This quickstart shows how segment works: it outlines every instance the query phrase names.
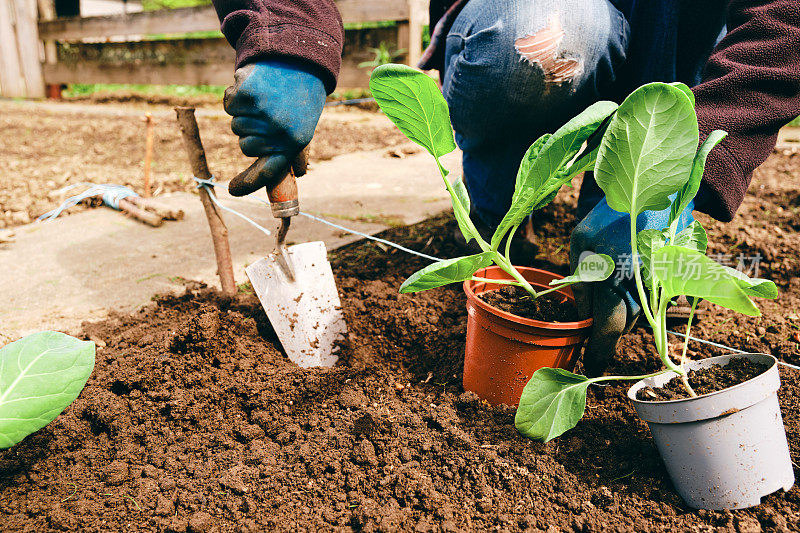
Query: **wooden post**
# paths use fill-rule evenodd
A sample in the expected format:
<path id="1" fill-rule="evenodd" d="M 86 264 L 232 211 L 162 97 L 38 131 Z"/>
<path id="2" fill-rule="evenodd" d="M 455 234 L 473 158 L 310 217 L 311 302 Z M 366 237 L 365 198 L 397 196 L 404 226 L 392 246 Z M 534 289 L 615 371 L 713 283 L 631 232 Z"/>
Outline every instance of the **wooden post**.
<path id="1" fill-rule="evenodd" d="M 56 19 L 56 14 L 54 0 L 37 0 L 39 15 L 41 21 L 49 21 Z M 55 40 L 50 39 L 44 41 L 44 64 L 53 65 L 57 63 L 57 45 Z M 61 84 L 46 84 L 46 90 L 47 98 L 52 99 L 61 99 Z"/>
<path id="2" fill-rule="evenodd" d="M 19 59 L 26 88 L 26 97 L 31 98 L 43 98 L 45 94 L 43 71 L 40 59 L 40 46 L 38 34 L 38 18 L 35 8 L 35 3 L 28 0 L 13 0 L 16 13 L 16 37 L 19 54 Z"/>
<path id="3" fill-rule="evenodd" d="M 0 0 L 0 95 L 7 97 L 24 97 L 26 93 L 24 80 L 19 60 L 19 55 L 13 22 L 14 18 L 14 13 L 12 4 L 13 0 Z"/>
<path id="4" fill-rule="evenodd" d="M 203 204 L 211 232 L 223 294 L 234 296 L 236 292 L 227 228 L 216 206 L 210 196 L 214 191 L 209 192 L 206 188 L 200 188 L 200 197 Z M 202 179 L 211 179 L 212 175 L 209 171 L 196 120 L 194 108 L 176 107 L 177 119 L 182 132 L 193 175 Z"/>
<path id="5" fill-rule="evenodd" d="M 144 118 L 146 125 L 146 140 L 144 166 L 144 190 L 143 195 L 146 199 L 151 197 L 151 165 L 153 146 L 154 123 L 151 112 L 147 112 Z"/>
<path id="6" fill-rule="evenodd" d="M 408 4 L 408 20 L 398 22 L 398 48 L 406 50 L 406 62 L 409 66 L 416 67 L 420 60 L 422 55 L 422 39 L 424 26 L 427 18 L 427 12 L 425 7 L 420 0 L 406 0 Z"/>

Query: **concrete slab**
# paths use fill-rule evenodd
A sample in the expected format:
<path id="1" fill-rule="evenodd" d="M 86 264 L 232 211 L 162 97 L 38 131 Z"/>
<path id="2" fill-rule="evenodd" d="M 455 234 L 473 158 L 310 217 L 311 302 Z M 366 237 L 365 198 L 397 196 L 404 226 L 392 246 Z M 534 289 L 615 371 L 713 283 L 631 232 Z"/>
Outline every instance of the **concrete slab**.
<path id="1" fill-rule="evenodd" d="M 5 342 L 36 330 L 49 329 L 73 331 L 85 320 L 104 318 L 110 310 L 131 311 L 148 302 L 155 293 L 181 290 L 181 278 L 202 281 L 218 287 L 212 244 L 199 198 L 193 194 L 178 193 L 160 197 L 164 202 L 183 209 L 186 215 L 182 222 L 167 222 L 160 228 L 148 227 L 107 208 L 98 208 L 45 223 L 16 227 L 14 242 L 0 244 L 0 342 Z M 387 157 L 384 150 L 349 154 L 316 164 L 299 182 L 301 209 L 362 232 L 375 233 L 395 224 L 412 224 L 449 208 L 449 201 L 435 165 L 427 153 L 419 152 L 401 159 Z M 244 267 L 273 249 L 274 241 L 239 218 L 224 213 L 228 227 L 237 283 L 245 281 Z M 322 240 L 332 249 L 359 238 L 304 217 L 297 217 L 286 240 L 293 242 Z M 267 207 L 254 198 L 236 199 L 220 189 L 219 198 L 223 204 L 237 209 L 272 230 L 277 226 Z M 460 155 L 454 152 L 445 158 L 445 164 L 456 176 L 460 174 Z"/>

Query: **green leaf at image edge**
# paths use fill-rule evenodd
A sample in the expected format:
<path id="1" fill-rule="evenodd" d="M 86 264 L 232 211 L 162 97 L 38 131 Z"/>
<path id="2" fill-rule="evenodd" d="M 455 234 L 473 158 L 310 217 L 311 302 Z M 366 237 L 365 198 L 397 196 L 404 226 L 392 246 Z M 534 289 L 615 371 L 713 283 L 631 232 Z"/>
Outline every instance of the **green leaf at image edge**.
<path id="1" fill-rule="evenodd" d="M 92 342 L 79 340 L 65 334 L 51 331 L 46 331 L 32 334 L 0 348 L 0 449 L 7 448 L 21 441 L 28 435 L 47 425 L 78 397 L 94 367 L 95 346 Z"/>
<path id="2" fill-rule="evenodd" d="M 404 293 L 417 292 L 430 289 L 457 282 L 462 282 L 472 278 L 475 272 L 492 264 L 494 253 L 490 251 L 479 254 L 446 260 L 434 263 L 418 271 L 411 276 L 401 285 L 399 292 Z"/>
<path id="3" fill-rule="evenodd" d="M 456 146 L 451 126 L 448 107 L 441 92 L 432 78 L 420 71 L 406 65 L 386 64 L 374 69 L 370 79 L 370 90 L 381 109 L 408 138 L 423 147 L 437 159 L 442 156 L 455 150 Z"/>
<path id="4" fill-rule="evenodd" d="M 545 367 L 536 371 L 523 390 L 515 418 L 515 426 L 520 433 L 529 438 L 546 442 L 575 427 L 585 412 L 586 400 L 586 391 L 591 381 L 584 376 L 572 373 L 565 370 Z"/>

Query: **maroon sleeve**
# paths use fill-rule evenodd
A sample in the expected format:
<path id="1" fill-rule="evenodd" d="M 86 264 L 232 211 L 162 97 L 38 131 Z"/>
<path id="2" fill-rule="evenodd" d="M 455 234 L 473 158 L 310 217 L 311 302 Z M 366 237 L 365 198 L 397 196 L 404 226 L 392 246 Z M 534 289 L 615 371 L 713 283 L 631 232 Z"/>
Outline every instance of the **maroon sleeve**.
<path id="1" fill-rule="evenodd" d="M 339 72 L 344 35 L 342 20 L 333 0 L 212 0 L 220 19 L 222 32 L 236 51 L 236 67 L 270 57 L 285 57 L 300 60 L 317 69 L 329 93 L 334 90 Z"/>
<path id="2" fill-rule="evenodd" d="M 742 201 L 751 180 L 753 170 L 769 156 L 776 143 L 778 130 L 800 114 L 800 2 L 796 0 L 730 0 L 727 22 L 728 33 L 714 50 L 704 70 L 702 83 L 693 89 L 697 102 L 696 106 L 702 141 L 714 128 L 728 131 L 728 137 L 710 153 L 696 208 L 722 221 L 731 220 Z"/>

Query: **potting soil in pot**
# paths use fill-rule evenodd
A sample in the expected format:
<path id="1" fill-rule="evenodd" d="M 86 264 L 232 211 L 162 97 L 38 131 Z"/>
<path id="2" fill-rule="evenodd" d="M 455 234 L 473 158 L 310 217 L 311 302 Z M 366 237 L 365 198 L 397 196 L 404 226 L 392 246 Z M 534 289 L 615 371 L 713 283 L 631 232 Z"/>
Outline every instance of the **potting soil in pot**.
<path id="1" fill-rule="evenodd" d="M 689 372 L 688 376 L 689 384 L 698 396 L 726 389 L 747 381 L 765 372 L 769 367 L 763 364 L 745 359 L 733 359 L 726 365 L 699 369 Z M 665 401 L 682 399 L 690 397 L 680 378 L 676 377 L 669 381 L 664 387 L 658 388 L 645 387 L 637 392 L 637 399 L 644 401 Z"/>
<path id="2" fill-rule="evenodd" d="M 521 287 L 507 286 L 479 294 L 476 296 L 490 305 L 508 313 L 524 318 L 549 322 L 573 322 L 578 320 L 577 310 L 573 304 L 566 302 L 564 297 L 556 293 L 547 294 L 535 299 Z"/>

